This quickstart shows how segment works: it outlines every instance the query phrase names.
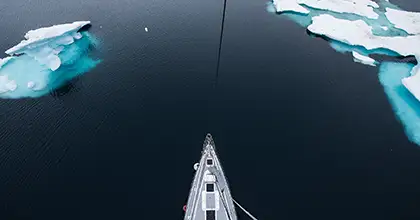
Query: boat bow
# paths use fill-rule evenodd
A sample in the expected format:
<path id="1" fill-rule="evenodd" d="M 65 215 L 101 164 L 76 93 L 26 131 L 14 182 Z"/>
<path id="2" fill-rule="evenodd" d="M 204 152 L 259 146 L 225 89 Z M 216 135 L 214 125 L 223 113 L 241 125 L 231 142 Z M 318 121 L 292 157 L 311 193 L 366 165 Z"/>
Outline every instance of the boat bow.
<path id="1" fill-rule="evenodd" d="M 194 178 L 191 188 L 186 209 L 184 220 L 237 220 L 236 214 L 233 201 L 230 192 L 227 181 L 218 157 L 216 153 L 214 141 L 211 135 L 207 134 L 204 141 L 202 154 L 199 165 Z"/>

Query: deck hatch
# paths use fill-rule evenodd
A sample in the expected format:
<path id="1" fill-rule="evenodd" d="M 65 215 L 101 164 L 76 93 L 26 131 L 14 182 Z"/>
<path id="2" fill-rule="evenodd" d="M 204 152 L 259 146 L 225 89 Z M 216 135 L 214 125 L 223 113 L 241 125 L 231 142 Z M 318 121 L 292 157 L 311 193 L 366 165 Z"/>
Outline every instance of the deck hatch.
<path id="1" fill-rule="evenodd" d="M 206 213 L 206 220 L 216 220 L 215 211 L 213 210 L 207 210 Z"/>
<path id="2" fill-rule="evenodd" d="M 206 184 L 206 191 L 209 192 L 214 192 L 214 184 L 212 183 L 208 184 Z"/>

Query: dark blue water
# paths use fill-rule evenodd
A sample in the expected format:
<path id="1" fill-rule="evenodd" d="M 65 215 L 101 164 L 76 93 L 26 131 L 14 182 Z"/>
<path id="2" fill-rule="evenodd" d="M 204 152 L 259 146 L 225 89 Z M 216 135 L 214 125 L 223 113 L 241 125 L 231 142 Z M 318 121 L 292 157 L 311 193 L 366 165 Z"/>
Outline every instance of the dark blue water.
<path id="1" fill-rule="evenodd" d="M 74 80 L 51 95 L 36 99 L 0 100 L 0 219 L 183 219 L 182 207 L 186 201 L 193 174 L 192 165 L 199 159 L 202 142 L 207 131 L 213 134 L 234 197 L 260 219 L 418 219 L 420 212 L 420 148 L 407 140 L 402 127 L 396 119 L 378 78 L 378 69 L 354 63 L 351 56 L 337 53 L 323 40 L 309 37 L 303 28 L 283 17 L 266 12 L 266 1 L 228 0 L 220 73 L 216 83 L 215 75 L 222 6 L 222 1 L 160 0 L 151 1 L 57 0 L 0 2 L 0 25 L 3 29 L 0 50 L 5 50 L 19 41 L 28 29 L 77 20 L 91 20 L 93 25 L 90 31 L 102 40 L 95 54 L 104 61 L 90 72 Z M 420 2 L 405 1 L 400 6 L 406 9 L 420 9 Z"/>

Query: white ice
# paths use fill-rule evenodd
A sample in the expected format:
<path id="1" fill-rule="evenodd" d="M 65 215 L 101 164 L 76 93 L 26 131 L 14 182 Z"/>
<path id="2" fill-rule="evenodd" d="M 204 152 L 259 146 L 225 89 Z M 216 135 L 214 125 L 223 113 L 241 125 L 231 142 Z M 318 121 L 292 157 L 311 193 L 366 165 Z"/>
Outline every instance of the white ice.
<path id="1" fill-rule="evenodd" d="M 394 109 L 399 118 L 406 128 L 406 132 L 410 139 L 420 145 L 420 118 L 418 114 L 420 107 L 419 103 L 413 103 L 413 98 L 401 87 L 402 85 L 420 102 L 420 13 L 404 11 L 390 8 L 386 8 L 386 12 L 376 3 L 370 0 L 273 0 L 277 10 L 293 11 L 299 13 L 301 12 L 298 6 L 305 6 L 304 8 L 309 11 L 308 16 L 292 16 L 292 19 L 308 28 L 311 32 L 348 45 L 343 45 L 343 49 L 338 47 L 338 51 L 352 51 L 354 61 L 369 65 L 377 65 L 376 61 L 367 55 L 377 53 L 384 53 L 393 56 L 399 55 L 406 56 L 414 55 L 417 61 L 417 66 L 406 63 L 383 62 L 380 67 L 379 79 L 390 99 Z M 331 12 L 338 13 L 346 13 L 339 16 Z M 356 20 L 354 14 L 362 16 Z M 404 30 L 408 35 L 403 33 L 397 29 Z M 286 10 L 283 7 L 288 6 Z M 346 18 L 340 19 L 335 17 Z M 374 30 L 377 35 L 373 34 Z M 335 45 L 332 41 L 331 45 Z"/>
<path id="2" fill-rule="evenodd" d="M 372 9 L 379 8 L 379 5 L 373 1 L 369 0 L 273 0 L 273 3 L 276 8 L 276 12 L 294 12 L 304 14 L 309 14 L 309 10 L 302 6 L 303 5 L 313 8 L 317 9 L 326 10 L 339 13 L 347 13 L 354 14 L 366 17 L 373 19 L 376 19 L 380 16 Z"/>
<path id="3" fill-rule="evenodd" d="M 16 90 L 17 86 L 16 82 L 14 80 L 10 80 L 8 77 L 8 75 L 0 75 L 0 93 L 4 93 L 9 91 L 13 91 Z M 5 65 L 11 60 L 14 58 L 12 57 L 6 57 L 8 58 L 0 59 L 0 68 Z"/>
<path id="4" fill-rule="evenodd" d="M 30 81 L 27 83 L 27 88 L 31 89 L 35 87 L 36 84 L 34 83 L 36 82 Z"/>
<path id="5" fill-rule="evenodd" d="M 378 36 L 373 33 L 372 27 L 362 20 L 357 20 L 353 21 L 334 17 L 326 13 L 312 18 L 312 24 L 308 25 L 308 30 L 314 33 L 354 46 L 361 46 L 371 51 L 376 49 L 380 50 L 387 49 L 403 56 L 407 56 L 414 55 L 419 63 L 420 59 L 420 13 L 398 10 L 390 8 L 386 8 L 385 16 L 394 26 L 407 32 L 410 36 Z M 287 11 L 291 11 L 305 14 L 309 14 L 309 10 L 301 5 L 312 8 L 340 13 L 347 13 L 359 15 L 371 19 L 376 19 L 380 16 L 374 10 L 374 8 L 380 8 L 378 4 L 370 0 L 272 0 L 278 12 Z M 403 83 L 412 94 L 420 101 L 420 64 L 413 68 L 411 76 L 402 80 Z M 371 58 L 354 51 L 352 52 L 355 62 L 371 65 L 376 65 L 376 61 Z M 383 30 L 387 31 L 389 27 L 381 26 Z"/>
<path id="6" fill-rule="evenodd" d="M 32 57 L 40 63 L 45 65 L 53 71 L 57 70 L 61 66 L 61 61 L 58 55 L 61 51 L 64 45 L 68 45 L 73 43 L 75 39 L 79 39 L 83 36 L 77 32 L 83 27 L 91 23 L 88 21 L 79 21 L 73 23 L 57 25 L 52 26 L 29 31 L 25 36 L 26 40 L 24 40 L 17 45 L 7 50 L 6 53 L 10 55 L 26 54 Z"/>
<path id="7" fill-rule="evenodd" d="M 420 13 L 418 12 L 412 12 L 404 11 L 388 8 L 387 7 L 385 14 L 388 20 L 398 28 L 405 30 L 408 34 L 410 34 L 415 35 L 420 34 Z"/>
<path id="8" fill-rule="evenodd" d="M 297 3 L 296 0 L 273 0 L 273 3 L 275 7 L 277 12 L 294 12 L 302 14 L 309 14 L 309 10 L 302 6 Z"/>
<path id="9" fill-rule="evenodd" d="M 3 93 L 16 90 L 17 86 L 16 82 L 14 80 L 10 80 L 7 75 L 0 75 L 0 93 Z"/>
<path id="10" fill-rule="evenodd" d="M 72 34 L 73 38 L 77 40 L 82 38 L 82 34 L 78 32 L 76 32 Z"/>
<path id="11" fill-rule="evenodd" d="M 359 20 L 352 21 L 343 19 L 339 19 L 327 14 L 323 14 L 312 18 L 312 24 L 308 26 L 308 30 L 314 33 L 328 37 L 328 38 L 337 40 L 353 46 L 362 46 L 369 50 L 380 49 L 386 48 L 399 54 L 405 56 L 420 54 L 420 48 L 412 45 L 420 45 L 420 35 L 403 37 L 399 36 L 393 37 L 377 36 L 373 34 L 372 29 L 366 22 Z"/>
<path id="12" fill-rule="evenodd" d="M 369 50 L 382 49 L 387 49 L 395 52 L 403 56 L 409 56 L 411 55 L 416 56 L 416 60 L 420 63 L 420 35 L 400 36 L 391 37 L 381 36 L 377 36 L 373 34 L 372 29 L 367 23 L 361 20 L 352 21 L 336 18 L 330 15 L 324 14 L 312 18 L 312 24 L 308 26 L 308 30 L 314 33 L 325 36 L 329 38 L 343 42 L 353 46 L 361 46 Z M 420 101 L 420 84 L 419 63 L 413 70 L 411 76 L 402 80 L 403 85 Z M 358 61 L 364 61 L 360 59 L 354 59 Z"/>
<path id="13" fill-rule="evenodd" d="M 402 79 L 402 83 L 413 95 L 416 99 L 420 100 L 420 86 L 419 88 L 420 82 L 420 74 L 418 74 L 413 76 L 412 76 Z"/>
<path id="14" fill-rule="evenodd" d="M 419 101 L 420 99 L 420 54 L 415 55 L 415 56 L 418 62 L 418 63 L 411 71 L 411 76 L 406 78 L 402 79 L 402 83 Z"/>
<path id="15" fill-rule="evenodd" d="M 363 55 L 355 51 L 353 51 L 352 54 L 354 59 L 352 59 L 356 62 L 372 66 L 376 66 L 376 61 L 368 56 Z"/>
<path id="16" fill-rule="evenodd" d="M 402 79 L 402 83 L 410 92 L 416 99 L 420 100 L 420 87 L 417 85 L 420 85 L 420 74 L 419 74 L 405 78 Z"/>
<path id="17" fill-rule="evenodd" d="M 12 57 L 8 57 L 3 59 L 0 58 L 0 68 L 5 65 L 11 60 L 14 58 Z"/>

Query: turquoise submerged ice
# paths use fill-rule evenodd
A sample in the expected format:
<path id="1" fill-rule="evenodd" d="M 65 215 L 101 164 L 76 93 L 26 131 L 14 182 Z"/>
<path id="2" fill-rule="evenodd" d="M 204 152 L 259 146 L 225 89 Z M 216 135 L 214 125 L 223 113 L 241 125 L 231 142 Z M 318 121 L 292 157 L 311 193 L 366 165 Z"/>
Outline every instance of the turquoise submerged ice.
<path id="1" fill-rule="evenodd" d="M 413 64 L 401 63 L 383 62 L 380 67 L 379 75 L 379 79 L 391 103 L 395 113 L 398 117 L 401 123 L 405 125 L 405 132 L 410 140 L 418 144 L 420 143 L 420 102 L 402 85 L 401 80 L 406 77 L 410 76 L 410 73 L 414 66 Z"/>
<path id="2" fill-rule="evenodd" d="M 90 23 L 88 22 L 76 22 L 71 24 L 59 25 L 28 32 L 25 36 L 26 40 L 5 52 L 11 56 L 0 61 L 0 98 L 11 98 L 40 97 L 61 86 L 75 77 L 88 71 L 97 65 L 99 61 L 95 60 L 87 55 L 95 43 L 94 39 L 88 32 L 78 32 L 80 28 Z"/>
<path id="3" fill-rule="evenodd" d="M 404 126 L 406 134 L 412 142 L 420 145 L 420 30 L 420 13 L 401 10 L 390 2 L 386 0 L 373 1 L 369 0 L 272 0 L 275 11 L 281 13 L 300 25 L 306 27 L 308 31 L 329 41 L 332 48 L 341 53 L 348 53 L 352 55 L 355 62 L 375 66 L 379 63 L 368 56 L 372 54 L 383 54 L 389 56 L 413 56 L 419 64 L 404 63 L 382 62 L 379 68 L 379 79 L 399 120 Z"/>

